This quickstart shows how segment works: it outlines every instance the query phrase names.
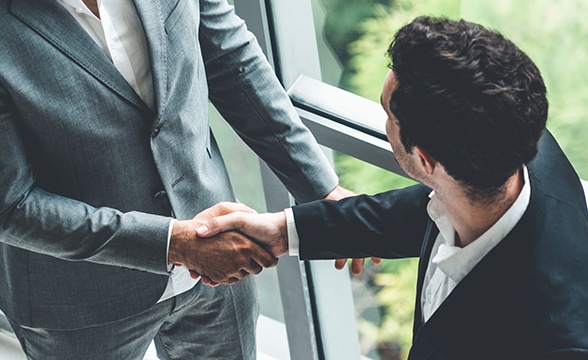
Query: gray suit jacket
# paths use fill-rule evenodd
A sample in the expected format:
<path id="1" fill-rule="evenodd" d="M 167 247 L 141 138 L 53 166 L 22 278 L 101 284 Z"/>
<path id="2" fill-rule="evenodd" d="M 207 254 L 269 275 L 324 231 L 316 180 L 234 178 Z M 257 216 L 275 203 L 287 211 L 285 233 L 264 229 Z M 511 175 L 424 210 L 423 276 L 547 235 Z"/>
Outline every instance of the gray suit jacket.
<path id="1" fill-rule="evenodd" d="M 114 321 L 144 311 L 159 299 L 167 283 L 166 258 L 167 234 L 170 217 L 187 218 L 220 201 L 234 200 L 226 169 L 208 123 L 209 99 L 248 145 L 271 166 L 299 202 L 322 197 L 335 187 L 337 179 L 308 130 L 303 126 L 251 34 L 223 0 L 134 0 L 147 37 L 155 90 L 156 110 L 150 111 L 74 18 L 56 0 L 0 0 L 0 209 L 0 310 L 21 325 L 51 328 L 75 328 Z"/>

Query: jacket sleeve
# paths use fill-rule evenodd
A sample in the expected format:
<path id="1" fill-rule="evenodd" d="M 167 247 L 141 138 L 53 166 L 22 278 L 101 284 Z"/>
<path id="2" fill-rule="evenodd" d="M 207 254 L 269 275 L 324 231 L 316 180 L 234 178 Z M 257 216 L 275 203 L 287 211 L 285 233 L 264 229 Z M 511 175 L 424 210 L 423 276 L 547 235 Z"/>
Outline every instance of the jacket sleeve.
<path id="1" fill-rule="evenodd" d="M 18 115 L 11 102 L 8 92 L 0 85 L 0 241 L 8 245 L 67 260 L 78 261 L 82 260 L 104 264 L 125 267 L 163 274 L 167 272 L 167 261 L 165 257 L 167 245 L 167 235 L 170 219 L 165 217 L 136 212 L 123 213 L 111 208 L 96 208 L 85 203 L 51 193 L 37 186 L 33 169 L 28 159 L 22 137 L 17 127 Z"/>
<path id="2" fill-rule="evenodd" d="M 419 257 L 428 218 L 426 209 L 431 189 L 419 184 L 399 190 L 393 190 L 372 196 L 361 195 L 336 201 L 319 201 L 293 206 L 293 212 L 299 239 L 300 258 L 305 259 L 329 259 L 350 257 L 354 258 L 372 256 L 386 258 Z"/>
<path id="3" fill-rule="evenodd" d="M 569 348 L 565 349 L 561 349 L 555 350 L 542 354 L 539 359 L 542 360 L 583 360 L 588 359 L 588 349 L 576 348 Z"/>
<path id="4" fill-rule="evenodd" d="M 201 0 L 201 20 L 199 36 L 209 85 L 209 98 L 224 118 L 251 149 L 264 160 L 299 202 L 303 202 L 324 197 L 337 185 L 338 178 L 310 132 L 302 123 L 285 91 L 278 80 L 252 34 L 248 31 L 244 22 L 234 14 L 233 8 L 224 1 Z"/>

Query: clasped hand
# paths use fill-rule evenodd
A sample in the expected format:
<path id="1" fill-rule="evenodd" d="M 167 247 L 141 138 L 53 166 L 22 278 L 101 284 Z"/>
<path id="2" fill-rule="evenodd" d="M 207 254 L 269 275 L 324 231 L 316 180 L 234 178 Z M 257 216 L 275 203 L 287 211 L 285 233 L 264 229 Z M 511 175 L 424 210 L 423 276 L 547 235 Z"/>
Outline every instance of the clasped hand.
<path id="1" fill-rule="evenodd" d="M 202 217 L 208 219 L 196 229 L 196 236 L 202 241 L 211 240 L 228 233 L 247 243 L 247 248 L 252 245 L 249 239 L 253 239 L 258 244 L 271 253 L 275 260 L 288 253 L 288 241 L 286 219 L 284 212 L 258 214 L 253 210 L 241 204 L 228 203 L 224 202 L 216 205 L 205 211 L 208 215 Z M 256 272 L 241 270 L 241 277 L 233 276 L 229 282 L 224 281 L 204 270 L 191 272 L 201 276 L 204 284 L 215 286 L 220 283 L 233 283 L 251 273 L 259 273 L 261 269 L 251 263 Z M 356 275 L 362 272 L 364 264 L 364 258 L 351 260 L 351 272 Z M 335 263 L 336 269 L 342 269 L 348 259 L 338 259 Z M 260 259 L 266 259 L 266 253 L 258 254 L 259 249 L 254 246 L 256 256 L 260 256 Z M 372 257 L 372 261 L 377 264 L 381 262 L 381 259 Z M 263 267 L 268 267 L 258 262 L 256 263 Z M 257 262 L 252 257 L 252 263 Z M 243 239 L 244 234 L 249 238 Z M 210 214 L 218 214 L 211 217 Z"/>
<path id="2" fill-rule="evenodd" d="M 187 268 L 193 278 L 201 277 L 204 283 L 213 286 L 220 284 L 233 284 L 245 278 L 251 274 L 258 274 L 263 268 L 274 267 L 277 263 L 277 257 L 242 233 L 237 231 L 226 231 L 217 233 L 205 238 L 198 235 L 196 230 L 216 217 L 231 213 L 251 213 L 255 211 L 246 206 L 238 203 L 221 203 L 203 211 L 190 220 L 177 220 L 173 225 L 168 257 L 169 262 L 179 266 L 183 266 Z"/>
<path id="3" fill-rule="evenodd" d="M 212 286 L 220 284 L 233 284 L 252 274 L 258 274 L 262 269 L 275 266 L 278 258 L 288 252 L 287 224 L 284 212 L 259 214 L 245 205 L 237 203 L 223 202 L 203 211 L 190 220 L 178 220 L 173 225 L 168 258 L 171 263 L 188 268 L 193 278 L 201 278 L 203 283 Z M 328 200 L 338 200 L 355 194 L 340 186 L 338 186 L 323 199 Z M 351 272 L 355 275 L 361 274 L 364 264 L 364 258 L 351 260 Z M 348 259 L 337 259 L 334 264 L 337 269 L 343 269 Z M 371 257 L 373 263 L 379 264 L 382 259 Z"/>

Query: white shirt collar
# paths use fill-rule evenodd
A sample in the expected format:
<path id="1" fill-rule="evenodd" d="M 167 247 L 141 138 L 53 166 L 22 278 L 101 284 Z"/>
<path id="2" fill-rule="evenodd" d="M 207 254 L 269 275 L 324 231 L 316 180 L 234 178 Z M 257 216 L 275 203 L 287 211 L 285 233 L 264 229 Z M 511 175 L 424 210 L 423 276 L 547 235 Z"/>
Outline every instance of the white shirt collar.
<path id="1" fill-rule="evenodd" d="M 439 246 L 437 253 L 433 256 L 431 261 L 435 264 L 448 276 L 457 283 L 458 283 L 511 231 L 520 220 L 527 208 L 530 200 L 530 185 L 527 167 L 523 165 L 524 183 L 523 188 L 514 203 L 496 223 L 478 238 L 464 248 L 454 246 L 454 239 L 455 229 L 451 224 L 442 206 L 435 196 L 434 191 L 430 194 L 431 200 L 428 205 L 427 210 L 431 218 L 436 224 L 445 242 Z"/>
<path id="2" fill-rule="evenodd" d="M 58 0 L 79 23 L 107 56 L 125 79 L 135 91 L 151 109 L 155 109 L 155 98 L 147 43 L 143 27 L 133 1 L 129 0 L 98 0 L 101 18 L 96 17 L 81 0 Z"/>

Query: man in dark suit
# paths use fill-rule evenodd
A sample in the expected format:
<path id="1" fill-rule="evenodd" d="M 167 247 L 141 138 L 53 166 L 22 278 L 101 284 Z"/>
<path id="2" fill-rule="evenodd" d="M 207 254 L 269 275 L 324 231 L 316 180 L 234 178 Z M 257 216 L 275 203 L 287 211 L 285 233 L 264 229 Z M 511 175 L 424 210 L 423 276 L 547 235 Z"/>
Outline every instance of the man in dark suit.
<path id="1" fill-rule="evenodd" d="M 395 156 L 402 168 L 421 184 L 372 196 L 359 196 L 338 201 L 320 201 L 299 205 L 280 213 L 256 214 L 235 213 L 213 219 L 199 230 L 201 236 L 235 228 L 266 244 L 274 255 L 299 254 L 301 259 L 376 256 L 388 258 L 420 257 L 413 339 L 409 359 L 479 360 L 484 359 L 588 359 L 588 215 L 585 196 L 579 178 L 553 137 L 545 128 L 548 107 L 545 87 L 538 69 L 524 53 L 500 34 L 470 22 L 420 17 L 400 29 L 390 47 L 391 69 L 385 80 L 381 101 L 387 115 L 386 132 Z"/>
<path id="2" fill-rule="evenodd" d="M 337 186 L 337 177 L 309 131 L 305 128 L 252 35 L 225 0 L 0 0 L 0 233 L 0 305 L 30 359 L 141 359 L 153 338 L 161 359 L 255 359 L 255 328 L 258 306 L 255 284 L 249 275 L 277 262 L 270 253 L 237 233 L 226 234 L 212 241 L 198 241 L 193 235 L 200 218 L 194 215 L 220 201 L 235 201 L 225 164 L 209 125 L 209 100 L 258 155 L 268 163 L 299 202 L 327 197 L 338 198 L 345 190 Z M 188 270 L 219 283 L 241 282 L 233 286 L 207 287 L 192 279 Z"/>

